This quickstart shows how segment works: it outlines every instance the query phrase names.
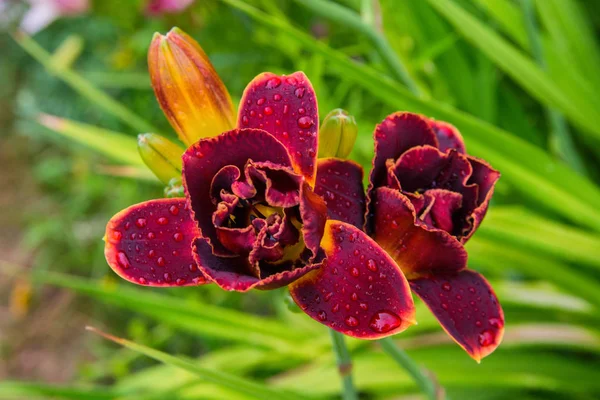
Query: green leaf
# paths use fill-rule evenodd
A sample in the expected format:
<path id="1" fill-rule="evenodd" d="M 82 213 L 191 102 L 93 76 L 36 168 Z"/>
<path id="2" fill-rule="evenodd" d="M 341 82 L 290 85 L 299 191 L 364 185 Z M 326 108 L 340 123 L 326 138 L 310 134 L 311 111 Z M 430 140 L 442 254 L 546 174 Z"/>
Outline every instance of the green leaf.
<path id="1" fill-rule="evenodd" d="M 107 387 L 94 387 L 90 388 L 66 387 L 41 383 L 19 382 L 11 381 L 0 382 L 0 399 L 15 399 L 13 400 L 24 399 L 43 398 L 85 400 L 112 400 L 120 395 Z"/>
<path id="2" fill-rule="evenodd" d="M 598 110 L 599 101 L 597 96 L 591 98 L 583 93 L 566 92 L 554 83 L 550 76 L 546 73 L 524 54 L 462 8 L 455 2 L 448 0 L 428 0 L 431 5 L 441 14 L 445 16 L 466 39 L 495 62 L 497 66 L 509 75 L 541 103 L 558 109 L 574 122 L 583 127 L 597 139 L 600 139 L 600 114 Z"/>
<path id="3" fill-rule="evenodd" d="M 137 150 L 137 141 L 131 137 L 121 133 L 107 130 L 91 125 L 77 122 L 67 119 L 45 114 L 41 114 L 38 118 L 39 123 L 52 131 L 70 139 L 98 152 L 116 161 L 129 165 L 146 169 L 144 164 Z"/>
<path id="4" fill-rule="evenodd" d="M 87 329 L 102 336 L 107 339 L 132 350 L 143 354 L 167 365 L 171 365 L 189 372 L 195 375 L 199 378 L 227 388 L 240 393 L 252 396 L 257 399 L 263 399 L 267 400 L 276 399 L 288 399 L 292 400 L 309 399 L 314 397 L 305 396 L 284 390 L 278 390 L 266 385 L 213 369 L 201 366 L 191 360 L 181 357 L 176 357 L 125 339 L 115 337 L 97 330 L 96 328 L 88 327 Z"/>
<path id="5" fill-rule="evenodd" d="M 326 336 L 321 339 L 308 336 L 308 333 L 300 332 L 268 318 L 254 316 L 233 310 L 198 302 L 192 302 L 157 294 L 150 291 L 131 288 L 120 285 L 103 285 L 65 274 L 48 273 L 34 277 L 39 281 L 71 289 L 113 305 L 131 310 L 154 318 L 169 325 L 203 336 L 249 344 L 274 350 L 299 359 L 310 358 L 318 354 L 329 345 Z"/>

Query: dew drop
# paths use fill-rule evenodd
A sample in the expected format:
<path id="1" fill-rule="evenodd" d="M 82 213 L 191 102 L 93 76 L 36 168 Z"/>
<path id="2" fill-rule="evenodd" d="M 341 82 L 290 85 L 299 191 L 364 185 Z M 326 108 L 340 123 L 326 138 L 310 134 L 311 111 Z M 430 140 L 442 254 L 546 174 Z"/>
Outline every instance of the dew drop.
<path id="1" fill-rule="evenodd" d="M 327 302 L 332 298 L 334 293 L 332 292 L 327 293 L 324 297 L 324 301 Z"/>
<path id="2" fill-rule="evenodd" d="M 478 320 L 475 322 L 475 324 L 477 327 L 481 327 L 482 326 L 482 322 Z"/>
<path id="3" fill-rule="evenodd" d="M 144 218 L 138 218 L 135 223 L 138 228 L 142 228 L 146 226 L 147 224 L 147 220 Z"/>
<path id="4" fill-rule="evenodd" d="M 469 292 L 474 294 L 476 292 L 475 288 L 471 287 L 468 288 Z"/>
<path id="5" fill-rule="evenodd" d="M 165 281 L 166 282 L 168 283 L 172 281 L 172 278 L 170 273 L 164 273 L 163 277 Z"/>
<path id="6" fill-rule="evenodd" d="M 148 232 L 147 237 L 147 238 L 151 240 L 155 238 L 155 234 L 152 232 Z"/>
<path id="7" fill-rule="evenodd" d="M 287 114 L 289 110 L 289 106 L 286 104 L 285 104 L 283 109 L 283 113 L 286 114 Z"/>
<path id="8" fill-rule="evenodd" d="M 502 326 L 502 321 L 498 318 L 490 318 L 488 321 L 491 326 L 498 329 Z"/>
<path id="9" fill-rule="evenodd" d="M 299 127 L 305 129 L 311 128 L 310 127 L 314 124 L 313 119 L 307 116 L 303 116 L 305 117 L 300 117 L 297 122 Z"/>
<path id="10" fill-rule="evenodd" d="M 362 310 L 366 311 L 368 309 L 368 305 L 365 303 L 360 303 L 359 306 Z"/>
<path id="11" fill-rule="evenodd" d="M 296 89 L 294 93 L 295 93 L 296 97 L 300 98 L 304 98 L 303 97 L 305 93 L 305 89 L 304 87 L 300 87 Z"/>
<path id="12" fill-rule="evenodd" d="M 345 318 L 345 322 L 347 326 L 351 327 L 355 327 L 358 326 L 359 322 L 356 318 L 352 316 L 349 316 Z"/>
<path id="13" fill-rule="evenodd" d="M 339 304 L 335 304 L 332 308 L 332 312 L 337 313 L 335 312 L 339 311 Z"/>
<path id="14" fill-rule="evenodd" d="M 175 216 L 179 214 L 179 207 L 175 205 L 173 205 L 169 208 L 169 212 L 173 215 Z"/>
<path id="15" fill-rule="evenodd" d="M 273 109 L 270 107 L 268 106 L 264 108 L 264 113 L 267 117 L 268 116 L 273 114 Z"/>
<path id="16" fill-rule="evenodd" d="M 163 258 L 162 256 L 157 258 L 157 265 L 162 267 L 165 266 L 165 262 L 166 264 L 164 257 Z"/>
<path id="17" fill-rule="evenodd" d="M 442 289 L 446 291 L 450 291 L 451 290 L 451 286 L 450 283 L 446 282 L 445 281 L 442 285 Z"/>
<path id="18" fill-rule="evenodd" d="M 261 105 L 265 103 L 266 99 L 264 98 L 259 98 L 256 103 L 257 105 Z"/>
<path id="19" fill-rule="evenodd" d="M 247 125 L 249 124 L 249 120 L 247 116 L 245 114 L 242 118 L 242 121 L 243 125 Z"/>
<path id="20" fill-rule="evenodd" d="M 319 320 L 321 321 L 325 321 L 327 319 L 327 315 L 325 311 L 319 311 L 318 315 L 317 315 Z"/>
<path id="21" fill-rule="evenodd" d="M 367 262 L 367 267 L 370 271 L 375 272 L 378 270 L 377 264 L 376 263 L 373 259 L 369 259 Z"/>
<path id="22" fill-rule="evenodd" d="M 164 225 L 168 224 L 168 219 L 165 217 L 161 217 L 157 219 L 157 223 L 160 225 Z"/>
<path id="23" fill-rule="evenodd" d="M 155 255 L 156 257 L 156 251 L 152 250 L 151 249 L 148 253 L 148 258 L 154 258 Z"/>
<path id="24" fill-rule="evenodd" d="M 353 301 L 357 301 L 358 299 L 358 297 L 357 293 L 352 293 L 351 298 Z"/>
<path id="25" fill-rule="evenodd" d="M 131 267 L 130 261 L 129 260 L 127 256 L 124 252 L 118 252 L 117 255 L 117 261 L 120 267 L 124 269 L 127 269 Z"/>
<path id="26" fill-rule="evenodd" d="M 384 311 L 377 312 L 371 319 L 369 325 L 370 329 L 378 333 L 386 333 L 395 329 L 399 327 L 402 323 L 402 319 L 396 314 L 390 311 L 382 310 Z"/>
<path id="27" fill-rule="evenodd" d="M 273 77 L 268 80 L 265 86 L 268 89 L 272 89 L 276 88 L 281 85 L 281 81 L 279 78 L 275 77 Z M 277 96 L 279 95 L 274 95 Z"/>
<path id="28" fill-rule="evenodd" d="M 194 272 L 197 271 L 197 266 L 193 264 L 189 264 L 188 268 L 190 272 Z"/>
<path id="29" fill-rule="evenodd" d="M 485 330 L 479 335 L 478 339 L 481 346 L 488 346 L 492 344 L 494 340 L 494 336 L 492 332 L 488 330 Z"/>
<path id="30" fill-rule="evenodd" d="M 143 285 L 147 284 L 147 280 L 145 278 L 141 277 L 139 277 L 138 280 L 139 283 Z"/>
<path id="31" fill-rule="evenodd" d="M 280 94 L 274 94 L 273 96 L 273 100 L 276 101 L 280 101 L 282 97 Z"/>
<path id="32" fill-rule="evenodd" d="M 121 240 L 122 236 L 122 233 L 119 231 L 113 231 L 112 234 L 113 239 L 118 241 Z"/>
<path id="33" fill-rule="evenodd" d="M 360 275 L 359 270 L 355 267 L 353 267 L 350 272 L 352 276 L 357 277 Z"/>
<path id="34" fill-rule="evenodd" d="M 183 240 L 184 236 L 182 233 L 178 232 L 173 235 L 173 239 L 177 242 L 181 242 Z"/>
<path id="35" fill-rule="evenodd" d="M 186 280 L 181 278 L 179 278 L 176 280 L 176 284 L 180 286 L 185 284 L 186 282 Z"/>
<path id="36" fill-rule="evenodd" d="M 448 304 L 444 303 L 442 303 L 441 306 L 444 310 L 448 310 Z"/>

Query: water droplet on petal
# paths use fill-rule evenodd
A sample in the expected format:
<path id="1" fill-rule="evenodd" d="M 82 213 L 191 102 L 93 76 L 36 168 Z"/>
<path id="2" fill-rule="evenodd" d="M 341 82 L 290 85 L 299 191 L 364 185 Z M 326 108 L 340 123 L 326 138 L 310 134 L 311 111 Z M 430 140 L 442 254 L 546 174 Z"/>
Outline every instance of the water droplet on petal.
<path id="1" fill-rule="evenodd" d="M 371 319 L 369 325 L 370 329 L 378 333 L 386 333 L 391 331 L 399 327 L 402 323 L 402 319 L 396 314 L 390 311 L 383 310 L 375 314 Z"/>
<path id="2" fill-rule="evenodd" d="M 113 231 L 112 234 L 113 239 L 118 241 L 121 240 L 122 236 L 122 233 L 119 231 Z"/>
<path id="3" fill-rule="evenodd" d="M 352 276 L 357 277 L 360 275 L 359 270 L 355 267 L 353 267 L 350 272 Z"/>
<path id="4" fill-rule="evenodd" d="M 273 114 L 273 109 L 270 107 L 268 106 L 264 108 L 264 113 L 267 117 L 268 116 Z"/>
<path id="5" fill-rule="evenodd" d="M 165 217 L 161 217 L 157 219 L 157 223 L 160 225 L 164 225 L 168 224 L 168 219 Z"/>
<path id="6" fill-rule="evenodd" d="M 276 94 L 274 95 L 273 96 L 273 100 L 276 101 L 280 101 L 282 97 L 280 94 Z"/>
<path id="7" fill-rule="evenodd" d="M 450 283 L 446 282 L 445 281 L 442 285 L 442 289 L 446 291 L 450 291 L 451 290 L 451 286 Z"/>
<path id="8" fill-rule="evenodd" d="M 138 228 L 142 228 L 146 226 L 147 224 L 147 220 L 144 218 L 138 218 L 135 223 Z"/>
<path id="9" fill-rule="evenodd" d="M 244 115 L 242 118 L 242 123 L 243 125 L 247 125 L 249 124 L 249 120 L 247 116 Z"/>
<path id="10" fill-rule="evenodd" d="M 346 325 L 347 325 L 350 327 L 354 327 L 358 326 L 359 322 L 356 318 L 352 316 L 348 316 L 345 320 Z"/>
<path id="11" fill-rule="evenodd" d="M 294 93 L 295 93 L 296 97 L 301 98 L 304 96 L 305 92 L 305 88 L 304 87 L 300 87 L 296 89 Z"/>
<path id="12" fill-rule="evenodd" d="M 162 267 L 165 266 L 165 262 L 166 264 L 164 257 L 160 256 L 162 257 L 158 257 L 157 261 L 157 265 Z"/>
<path id="13" fill-rule="evenodd" d="M 181 242 L 183 240 L 184 236 L 182 233 L 178 232 L 174 234 L 173 237 L 176 242 Z"/>
<path id="14" fill-rule="evenodd" d="M 367 267 L 370 271 L 375 272 L 378 270 L 377 264 L 376 263 L 373 259 L 369 259 L 367 262 Z"/>
<path id="15" fill-rule="evenodd" d="M 281 85 L 281 81 L 279 78 L 275 77 L 273 77 L 268 80 L 265 86 L 268 89 L 272 89 L 276 88 Z"/>
<path id="16" fill-rule="evenodd" d="M 141 277 L 139 277 L 138 280 L 139 283 L 143 285 L 147 284 L 147 280 L 145 278 Z"/>
<path id="17" fill-rule="evenodd" d="M 172 278 L 170 273 L 166 273 L 163 275 L 165 282 L 167 282 L 168 283 L 172 281 Z"/>
<path id="18" fill-rule="evenodd" d="M 130 261 L 129 260 L 127 256 L 124 252 L 118 252 L 117 255 L 117 261 L 120 267 L 124 269 L 127 269 L 131 267 Z"/>
<path id="19" fill-rule="evenodd" d="M 484 330 L 479 336 L 479 344 L 482 346 L 488 346 L 492 344 L 494 340 L 494 336 L 492 332 L 488 330 Z"/>
<path id="20" fill-rule="evenodd" d="M 502 327 L 502 321 L 498 318 L 490 318 L 488 321 L 491 326 L 495 328 L 499 328 Z"/>
<path id="21" fill-rule="evenodd" d="M 314 121 L 310 117 L 306 116 L 302 117 L 300 117 L 297 122 L 299 127 L 304 129 L 308 129 L 309 128 L 313 125 Z"/>
<path id="22" fill-rule="evenodd" d="M 327 319 L 327 315 L 325 311 L 320 311 L 317 316 L 320 321 L 325 321 Z"/>
<path id="23" fill-rule="evenodd" d="M 169 208 L 169 212 L 173 215 L 175 216 L 179 214 L 179 207 L 175 205 L 173 205 Z"/>
<path id="24" fill-rule="evenodd" d="M 257 105 L 261 105 L 265 103 L 266 99 L 264 98 L 259 98 L 256 103 Z"/>

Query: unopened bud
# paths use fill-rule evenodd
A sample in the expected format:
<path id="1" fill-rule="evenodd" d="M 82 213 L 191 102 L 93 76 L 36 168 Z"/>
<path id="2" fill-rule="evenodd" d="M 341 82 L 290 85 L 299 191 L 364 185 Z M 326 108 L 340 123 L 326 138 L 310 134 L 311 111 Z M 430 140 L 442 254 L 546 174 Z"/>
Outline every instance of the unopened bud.
<path id="1" fill-rule="evenodd" d="M 164 184 L 168 185 L 173 178 L 181 179 L 182 169 L 182 156 L 184 149 L 167 139 L 159 135 L 150 133 L 146 133 L 138 135 L 138 149 L 141 157 L 144 162 L 149 168 Z"/>
<path id="2" fill-rule="evenodd" d="M 358 132 L 357 124 L 353 116 L 348 114 L 345 110 L 339 108 L 331 111 L 324 119 L 319 131 L 319 149 L 318 154 L 319 158 L 335 157 L 344 159 L 348 157 L 354 146 Z"/>

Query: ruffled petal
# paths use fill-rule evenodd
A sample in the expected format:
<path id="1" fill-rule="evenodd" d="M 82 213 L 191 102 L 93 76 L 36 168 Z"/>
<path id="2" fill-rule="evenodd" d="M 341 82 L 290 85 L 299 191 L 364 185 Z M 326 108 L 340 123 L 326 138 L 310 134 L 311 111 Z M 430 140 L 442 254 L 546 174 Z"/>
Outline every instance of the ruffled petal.
<path id="1" fill-rule="evenodd" d="M 411 279 L 435 273 L 457 271 L 466 267 L 467 255 L 466 251 L 460 242 L 447 232 L 437 229 L 430 229 L 417 223 L 413 207 L 407 197 L 395 190 L 387 188 L 378 188 L 374 193 L 374 201 L 373 206 L 374 240 L 395 260 L 407 277 Z"/>
<path id="2" fill-rule="evenodd" d="M 504 329 L 504 313 L 493 290 L 483 276 L 474 271 L 464 270 L 454 274 L 438 275 L 434 277 L 411 280 L 410 285 L 413 290 L 427 305 L 436 317 L 446 332 L 473 358 L 478 362 L 496 349 L 502 340 Z"/>
<path id="3" fill-rule="evenodd" d="M 386 162 L 388 159 L 397 160 L 404 152 L 413 147 L 426 145 L 437 147 L 438 143 L 436 136 L 431 128 L 429 123 L 424 117 L 411 113 L 399 112 L 390 115 L 383 120 L 376 128 L 374 133 L 375 149 L 375 155 L 373 161 L 373 166 L 370 176 L 370 186 L 375 188 L 384 184 L 386 180 Z"/>
<path id="4" fill-rule="evenodd" d="M 329 218 L 342 221 L 353 225 L 361 229 L 364 225 L 365 205 L 365 197 L 364 188 L 362 183 L 363 175 L 363 170 L 361 166 L 352 161 L 333 158 L 318 159 L 317 180 L 316 178 L 315 193 L 324 198 L 327 205 L 328 214 Z"/>
<path id="5" fill-rule="evenodd" d="M 466 154 L 465 144 L 461 134 L 456 127 L 446 122 L 429 119 L 429 123 L 437 137 L 439 143 L 438 147 L 443 153 L 450 149 L 454 149 L 460 153 Z"/>
<path id="6" fill-rule="evenodd" d="M 287 76 L 280 76 L 270 73 L 262 73 L 252 80 L 245 89 L 239 108 L 238 127 L 243 128 L 259 128 L 265 130 L 273 135 L 284 144 L 289 151 L 293 162 L 295 171 L 305 177 L 309 183 L 313 186 L 316 169 L 316 159 L 318 143 L 318 128 L 319 122 L 317 102 L 315 93 L 309 80 L 303 72 L 297 72 Z"/>
<path id="7" fill-rule="evenodd" d="M 323 199 L 313 191 L 307 183 L 304 183 L 301 188 L 300 207 L 300 215 L 302 222 L 302 234 L 306 247 L 313 253 L 313 260 L 318 254 L 327 219 L 327 206 Z"/>
<path id="8" fill-rule="evenodd" d="M 462 206 L 462 194 L 443 189 L 432 189 L 424 193 L 423 197 L 427 198 L 427 205 L 421 214 L 417 212 L 418 219 L 425 223 L 427 227 L 434 229 L 435 228 L 443 230 L 449 233 L 453 234 L 455 230 L 455 216 Z M 416 202 L 412 202 L 414 207 Z"/>
<path id="9" fill-rule="evenodd" d="M 267 290 L 283 287 L 300 278 L 311 271 L 318 268 L 320 264 L 313 264 L 291 269 L 277 272 L 262 278 L 252 275 L 253 271 L 246 257 L 219 257 L 214 255 L 211 247 L 205 238 L 198 238 L 194 241 L 193 248 L 193 254 L 198 266 L 208 278 L 224 290 L 232 291 L 245 292 L 253 288 Z"/>
<path id="10" fill-rule="evenodd" d="M 482 160 L 469 156 L 468 158 L 473 168 L 473 172 L 468 182 L 470 185 L 477 185 L 477 205 L 468 218 L 471 226 L 467 227 L 463 233 L 461 240 L 464 243 L 472 236 L 484 218 L 493 194 L 495 185 L 500 177 L 500 173 L 492 168 L 488 163 Z"/>
<path id="11" fill-rule="evenodd" d="M 363 232 L 352 225 L 343 222 L 328 220 L 321 245 L 327 257 L 319 268 L 290 284 L 290 292 L 295 302 L 313 319 L 335 330 L 350 336 L 365 339 L 377 339 L 403 331 L 415 322 L 415 309 L 407 280 L 394 261 L 370 238 Z"/>
<path id="12" fill-rule="evenodd" d="M 201 140 L 187 149 L 183 156 L 183 181 L 187 196 L 191 206 L 192 216 L 197 222 L 202 235 L 208 240 L 218 253 L 226 253 L 216 238 L 216 231 L 211 217 L 216 207 L 213 201 L 214 190 L 210 188 L 217 183 L 212 180 L 218 172 L 221 181 L 221 174 L 228 175 L 235 172 L 219 172 L 225 167 L 231 165 L 241 171 L 250 159 L 256 162 L 268 161 L 286 167 L 292 166 L 288 152 L 280 142 L 267 132 L 255 129 L 237 129 L 222 134 L 213 138 Z"/>
<path id="13" fill-rule="evenodd" d="M 151 286 L 194 286 L 206 283 L 204 275 L 198 268 L 192 254 L 192 242 L 199 233 L 186 205 L 185 199 L 174 199 L 151 200 L 131 206 L 112 217 L 107 225 L 105 240 L 105 256 L 109 265 L 119 276 L 133 283 Z"/>
<path id="14" fill-rule="evenodd" d="M 439 188 L 462 192 L 472 172 L 471 164 L 467 157 L 451 149 L 448 153 L 443 153 L 431 146 L 417 146 L 405 152 L 397 161 L 393 168 L 394 173 L 398 179 L 402 190 L 406 192 L 415 192 Z"/>

